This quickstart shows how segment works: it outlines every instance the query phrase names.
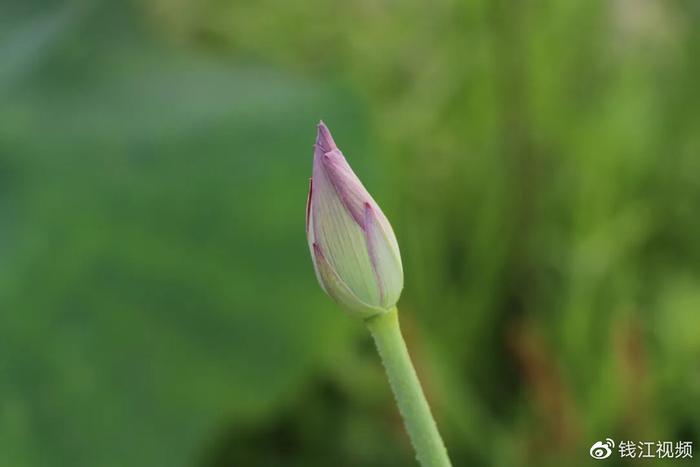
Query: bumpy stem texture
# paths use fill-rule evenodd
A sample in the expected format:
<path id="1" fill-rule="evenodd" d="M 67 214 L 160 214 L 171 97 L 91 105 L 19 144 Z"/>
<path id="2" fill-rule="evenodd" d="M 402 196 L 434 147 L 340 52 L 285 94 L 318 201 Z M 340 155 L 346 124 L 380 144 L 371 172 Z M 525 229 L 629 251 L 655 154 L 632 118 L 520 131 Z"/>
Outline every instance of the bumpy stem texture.
<path id="1" fill-rule="evenodd" d="M 367 319 L 366 323 L 373 337 L 389 379 L 390 384 L 402 417 L 416 454 L 416 458 L 423 467 L 451 467 L 450 461 L 411 361 L 399 325 L 397 309 L 395 308 L 389 312 L 380 314 Z"/>

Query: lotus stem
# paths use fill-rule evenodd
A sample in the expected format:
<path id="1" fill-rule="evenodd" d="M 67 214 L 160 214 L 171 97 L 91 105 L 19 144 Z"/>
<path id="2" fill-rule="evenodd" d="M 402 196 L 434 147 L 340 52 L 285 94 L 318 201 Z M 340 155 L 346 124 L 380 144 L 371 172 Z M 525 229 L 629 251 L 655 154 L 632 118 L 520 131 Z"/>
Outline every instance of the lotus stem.
<path id="1" fill-rule="evenodd" d="M 450 460 L 418 378 L 410 358 L 399 324 L 397 309 L 395 307 L 390 311 L 376 315 L 365 320 L 366 325 L 371 333 L 388 376 L 389 382 L 405 426 L 416 454 L 417 459 L 422 467 L 451 467 Z"/>

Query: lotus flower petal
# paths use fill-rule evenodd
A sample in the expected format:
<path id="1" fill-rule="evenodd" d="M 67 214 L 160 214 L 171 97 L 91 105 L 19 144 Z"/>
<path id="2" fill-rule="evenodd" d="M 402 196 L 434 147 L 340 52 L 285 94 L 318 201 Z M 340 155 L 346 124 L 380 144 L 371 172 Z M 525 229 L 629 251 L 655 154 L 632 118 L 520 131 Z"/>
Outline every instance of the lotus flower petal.
<path id="1" fill-rule="evenodd" d="M 314 244 L 312 247 L 314 252 L 313 257 L 314 266 L 316 271 L 317 277 L 325 292 L 347 311 L 369 317 L 382 312 L 382 309 L 369 305 L 358 298 L 348 287 L 326 260 L 325 256 L 318 245 Z"/>

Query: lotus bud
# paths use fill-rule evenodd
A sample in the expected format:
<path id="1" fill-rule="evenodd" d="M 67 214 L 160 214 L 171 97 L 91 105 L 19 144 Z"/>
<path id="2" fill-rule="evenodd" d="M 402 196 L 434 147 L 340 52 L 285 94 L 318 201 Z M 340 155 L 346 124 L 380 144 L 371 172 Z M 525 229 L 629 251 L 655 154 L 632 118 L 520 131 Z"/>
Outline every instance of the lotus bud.
<path id="1" fill-rule="evenodd" d="M 391 226 L 382 211 L 355 174 L 338 148 L 324 123 L 320 121 L 314 150 L 312 175 L 307 203 L 306 230 L 309 247 L 317 278 L 322 288 L 344 309 L 364 318 L 389 311 L 396 305 L 403 287 L 403 272 L 398 244 Z"/>

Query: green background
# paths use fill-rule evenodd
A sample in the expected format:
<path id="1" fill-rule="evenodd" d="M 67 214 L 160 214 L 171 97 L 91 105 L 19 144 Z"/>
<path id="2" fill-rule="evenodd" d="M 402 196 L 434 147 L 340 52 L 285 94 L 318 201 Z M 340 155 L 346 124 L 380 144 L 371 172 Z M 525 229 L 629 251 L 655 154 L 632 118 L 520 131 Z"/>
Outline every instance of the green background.
<path id="1" fill-rule="evenodd" d="M 401 247 L 407 283 L 399 305 L 404 334 L 456 466 L 541 466 L 640 465 L 643 461 L 591 460 L 588 450 L 596 440 L 700 442 L 700 6 L 693 0 L 398 1 L 136 0 L 122 2 L 1 1 L 0 6 L 0 467 L 415 466 L 373 344 L 362 324 L 338 310 L 316 284 L 304 233 L 304 211 L 317 120 L 324 119 L 347 158 L 393 223 Z M 656 461 L 643 465 L 692 465 L 693 460 Z"/>

